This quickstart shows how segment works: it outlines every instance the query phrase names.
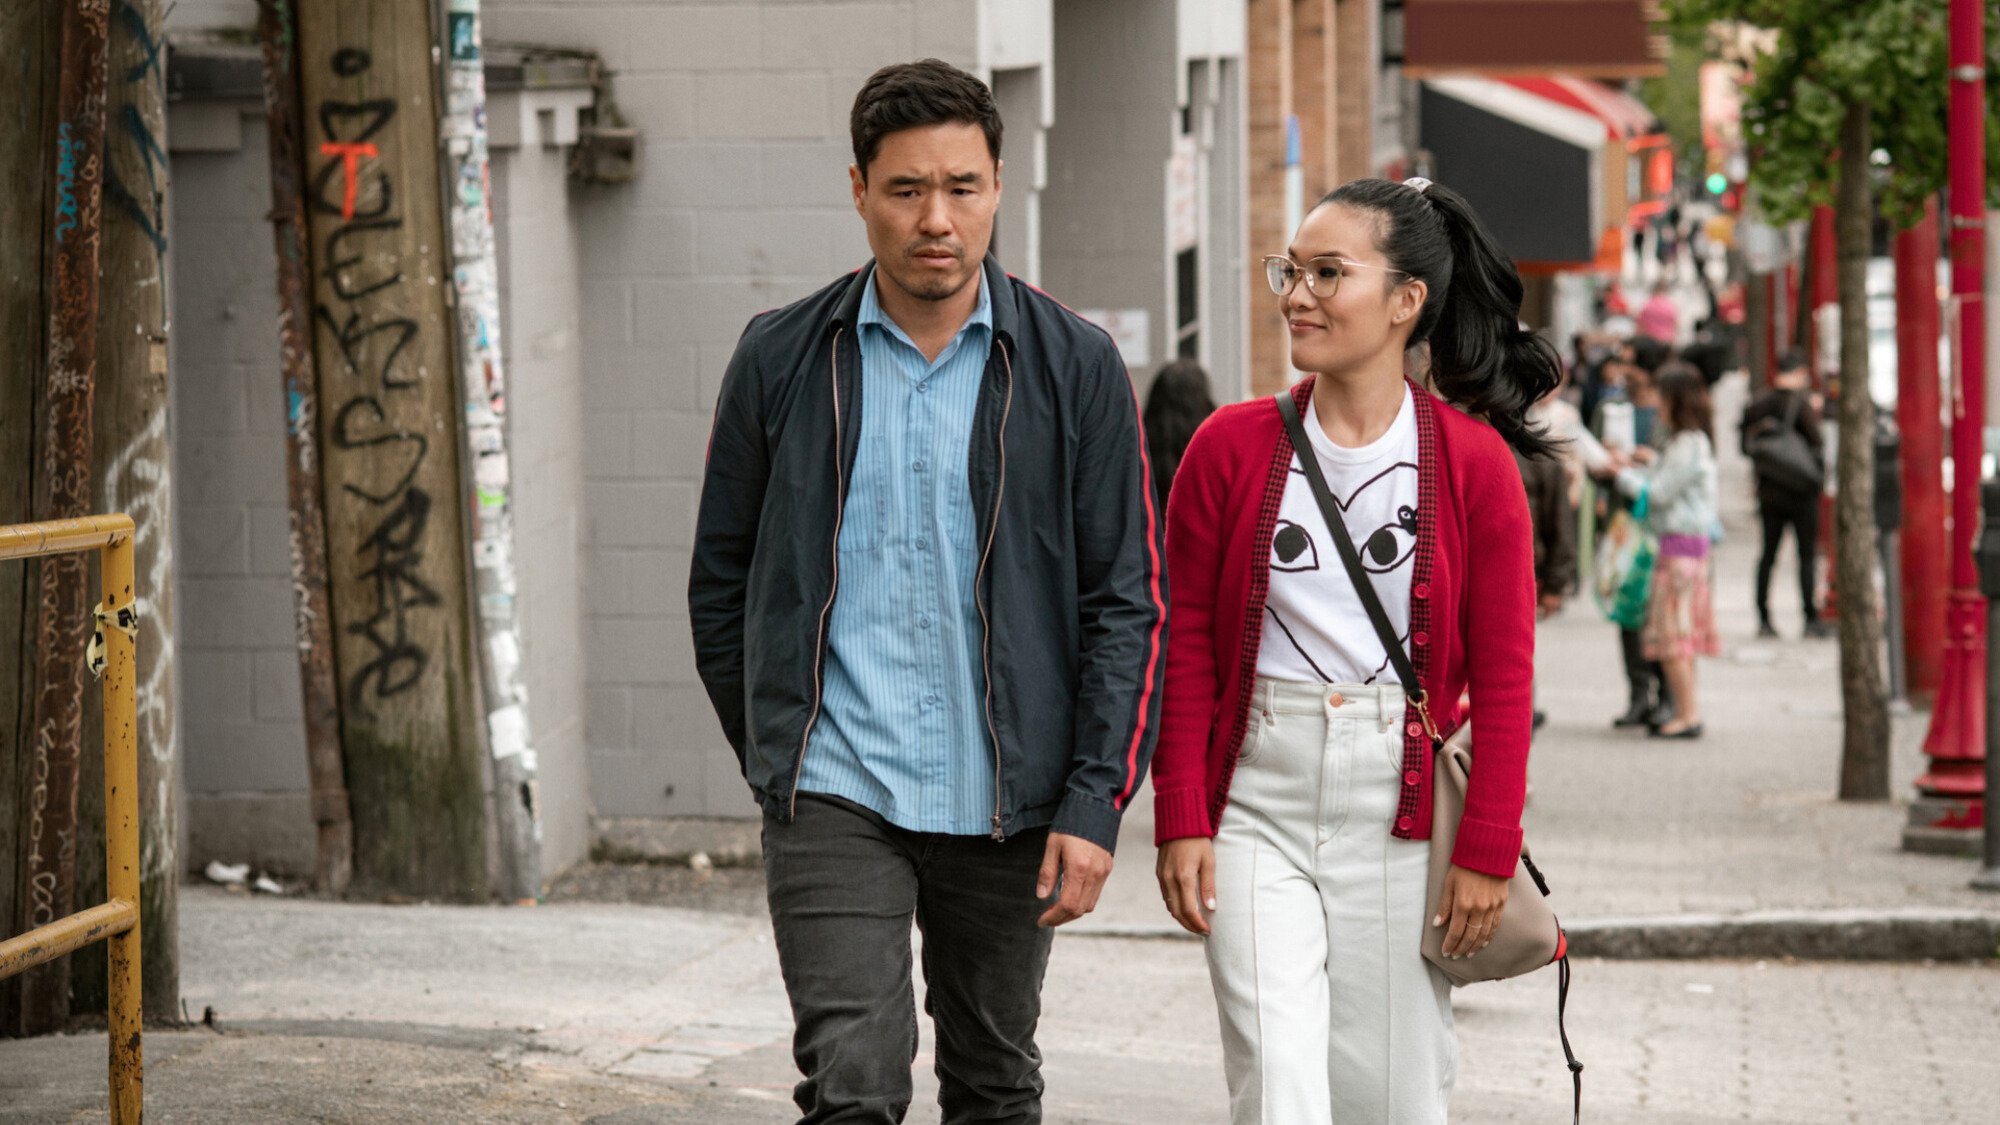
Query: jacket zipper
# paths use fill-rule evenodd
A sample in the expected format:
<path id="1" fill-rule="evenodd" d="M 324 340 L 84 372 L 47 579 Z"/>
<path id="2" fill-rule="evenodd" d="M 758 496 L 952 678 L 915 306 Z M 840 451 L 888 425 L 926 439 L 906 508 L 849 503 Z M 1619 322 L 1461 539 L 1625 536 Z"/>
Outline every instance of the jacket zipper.
<path id="1" fill-rule="evenodd" d="M 992 683 L 991 624 L 986 601 L 983 595 L 984 579 L 997 531 L 1006 474 L 1005 429 L 1010 414 L 1014 380 L 1009 353 L 1005 344 L 995 344 L 1001 355 L 1006 373 L 1007 385 L 998 432 L 998 476 L 989 532 L 975 578 L 975 596 L 982 622 L 982 659 L 985 683 L 985 707 L 987 724 L 994 754 L 994 810 L 992 818 L 992 837 L 995 842 L 1004 842 L 1001 781 L 1001 748 L 995 720 Z"/>
<path id="2" fill-rule="evenodd" d="M 802 738 L 788 806 L 788 816 L 795 819 L 797 798 L 801 782 L 805 753 L 821 707 L 823 692 L 823 666 L 828 617 L 836 599 L 840 574 L 838 545 L 844 514 L 845 485 L 844 478 L 844 450 L 838 370 L 838 350 L 842 329 L 836 328 L 833 337 L 830 359 L 833 409 L 836 480 L 836 504 L 832 543 L 832 580 L 830 589 L 819 616 L 815 647 L 814 672 L 814 700 Z"/>

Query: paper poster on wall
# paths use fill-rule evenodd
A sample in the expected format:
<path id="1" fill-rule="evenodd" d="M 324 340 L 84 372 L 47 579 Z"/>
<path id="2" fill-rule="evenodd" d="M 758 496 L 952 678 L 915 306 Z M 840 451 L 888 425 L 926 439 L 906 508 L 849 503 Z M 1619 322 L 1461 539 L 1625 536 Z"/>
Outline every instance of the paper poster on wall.
<path id="1" fill-rule="evenodd" d="M 1125 364 L 1129 369 L 1150 365 L 1150 318 L 1148 310 L 1141 308 L 1125 309 L 1080 309 L 1074 310 L 1080 317 L 1104 329 L 1112 338 Z"/>
<path id="2" fill-rule="evenodd" d="M 1195 246 L 1199 239 L 1198 197 L 1198 147 L 1195 137 L 1182 135 L 1175 138 L 1172 154 L 1168 163 L 1168 206 L 1170 250 L 1178 252 Z"/>

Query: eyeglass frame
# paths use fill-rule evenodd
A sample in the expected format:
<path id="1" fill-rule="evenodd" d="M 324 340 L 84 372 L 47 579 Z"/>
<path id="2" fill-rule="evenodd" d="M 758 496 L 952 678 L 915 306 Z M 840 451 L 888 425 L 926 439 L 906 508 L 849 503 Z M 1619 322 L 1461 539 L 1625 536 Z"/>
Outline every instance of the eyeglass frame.
<path id="1" fill-rule="evenodd" d="M 1303 266 L 1287 254 L 1265 255 L 1259 262 L 1265 272 L 1267 284 L 1278 297 L 1287 297 L 1303 279 L 1309 292 L 1316 300 L 1330 300 L 1337 294 L 1341 277 L 1335 277 L 1331 292 L 1321 295 L 1313 285 L 1308 267 L 1313 261 L 1330 260 L 1340 263 L 1344 271 L 1348 267 L 1371 269 L 1400 275 L 1407 281 L 1417 280 L 1414 274 L 1398 268 L 1359 262 L 1339 255 L 1318 255 L 1311 258 Z M 1292 280 L 1281 289 L 1271 284 L 1270 270 L 1272 262 L 1283 262 L 1292 267 Z"/>

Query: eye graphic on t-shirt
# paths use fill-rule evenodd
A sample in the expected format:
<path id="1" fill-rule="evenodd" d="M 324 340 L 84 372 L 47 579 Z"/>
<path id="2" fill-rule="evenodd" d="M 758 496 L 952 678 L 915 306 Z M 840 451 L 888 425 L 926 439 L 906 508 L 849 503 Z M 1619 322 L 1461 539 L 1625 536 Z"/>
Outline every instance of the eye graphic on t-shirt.
<path id="1" fill-rule="evenodd" d="M 1287 572 L 1306 572 L 1317 570 L 1320 565 L 1317 547 L 1307 529 L 1290 520 L 1280 519 L 1273 537 L 1273 554 L 1272 569 Z"/>
<path id="2" fill-rule="evenodd" d="M 1395 522 L 1380 527 L 1371 533 L 1360 548 L 1364 568 L 1371 573 L 1387 573 L 1397 568 L 1414 550 L 1417 533 L 1417 515 L 1415 509 L 1406 505 L 1398 507 Z"/>

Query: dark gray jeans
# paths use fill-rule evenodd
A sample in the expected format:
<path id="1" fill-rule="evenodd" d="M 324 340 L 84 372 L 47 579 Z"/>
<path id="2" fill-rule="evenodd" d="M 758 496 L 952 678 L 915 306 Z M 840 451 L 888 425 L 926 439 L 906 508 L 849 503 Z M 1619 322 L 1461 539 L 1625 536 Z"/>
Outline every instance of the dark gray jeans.
<path id="1" fill-rule="evenodd" d="M 842 799 L 801 794 L 790 825 L 767 814 L 761 835 L 769 898 L 781 968 L 795 1018 L 794 1058 L 804 1078 L 793 1090 L 803 1125 L 837 1122 L 900 1123 L 913 1097 L 911 1069 L 918 1045 L 912 971 L 911 920 L 921 929 L 927 1010 L 935 1024 L 939 1099 L 946 1125 L 976 1122 L 1035 1123 L 1041 1121 L 1041 1056 L 1034 1041 L 1052 932 L 1035 924 L 1044 907 L 1033 894 L 1048 835 L 1046 828 L 1022 832 L 1000 843 L 981 837 L 911 832 L 894 826 L 873 812 Z"/>

